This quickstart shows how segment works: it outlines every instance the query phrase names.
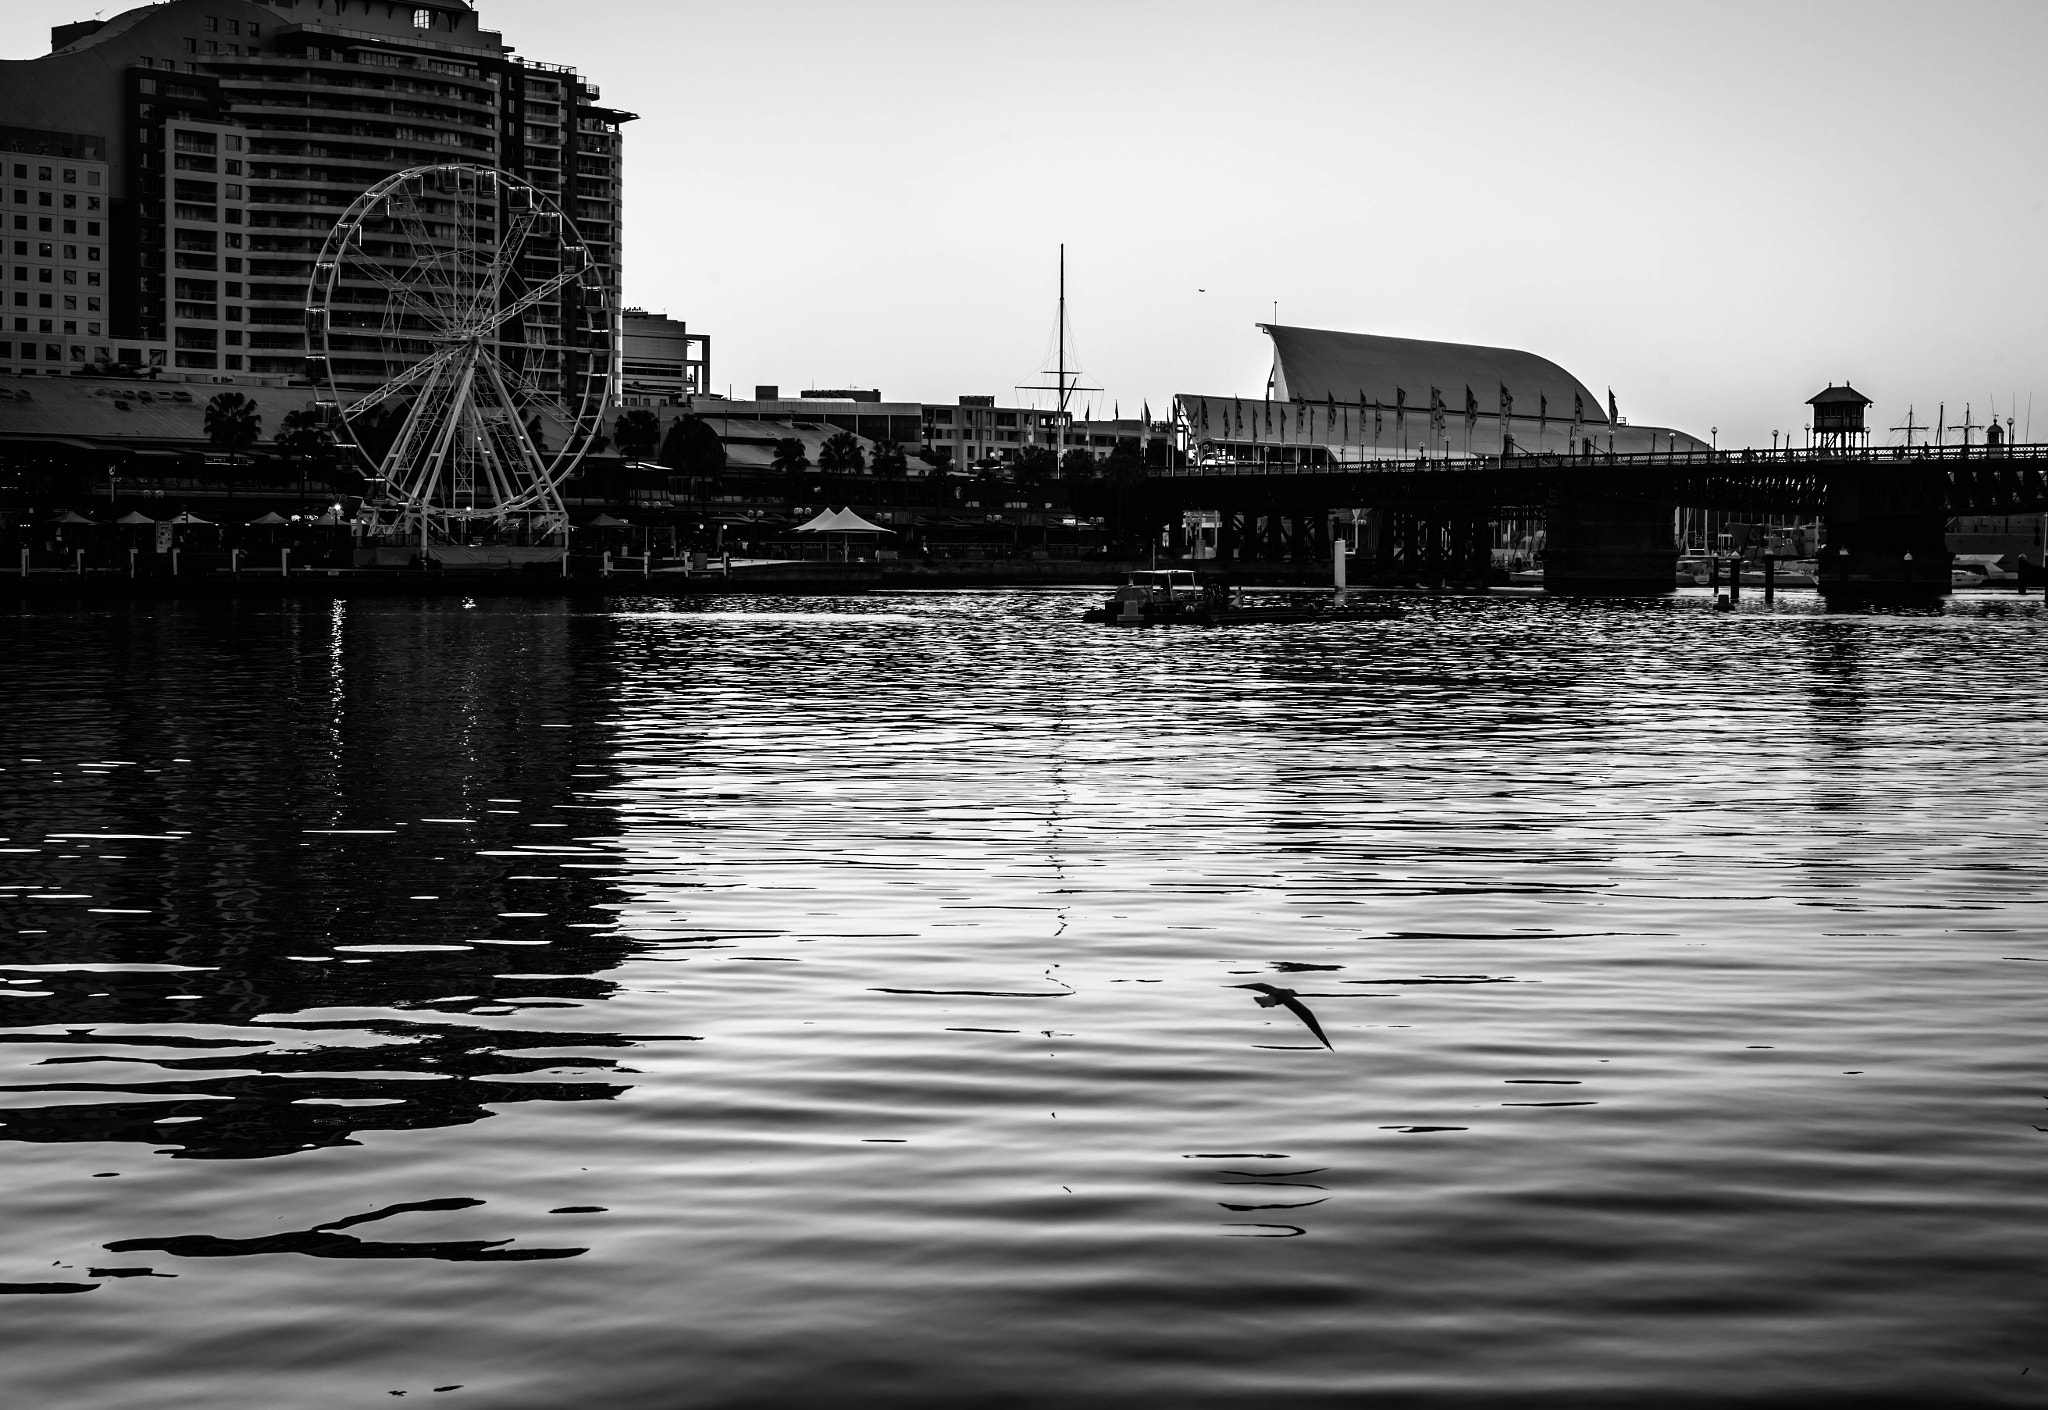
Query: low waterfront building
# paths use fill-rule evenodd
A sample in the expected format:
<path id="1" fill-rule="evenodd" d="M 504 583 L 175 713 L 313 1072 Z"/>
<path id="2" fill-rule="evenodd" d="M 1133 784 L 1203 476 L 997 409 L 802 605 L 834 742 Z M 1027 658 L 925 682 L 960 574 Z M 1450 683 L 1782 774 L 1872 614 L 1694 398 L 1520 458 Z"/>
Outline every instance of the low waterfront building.
<path id="1" fill-rule="evenodd" d="M 922 407 L 920 403 L 880 400 L 879 395 L 845 390 L 807 391 L 788 398 L 777 395 L 779 387 L 761 386 L 757 390 L 771 395 L 746 400 L 704 397 L 694 399 L 686 411 L 700 417 L 715 430 L 737 421 L 755 421 L 795 428 L 822 427 L 828 436 L 834 430 L 847 431 L 869 443 L 893 442 L 914 453 L 920 445 Z M 671 418 L 664 410 L 664 426 Z M 681 408 L 673 414 L 686 414 Z"/>
<path id="2" fill-rule="evenodd" d="M 1263 324 L 1273 343 L 1272 371 L 1261 396 L 1185 394 L 1175 398 L 1173 417 L 1177 447 L 1197 460 L 1246 460 L 1293 463 L 1417 458 L 1452 459 L 1501 454 L 1504 448 L 1531 453 L 1684 451 L 1709 449 L 1708 441 L 1671 427 L 1631 425 L 1616 414 L 1611 391 L 1605 406 L 1582 382 L 1557 364 L 1534 354 L 1512 349 Z"/>

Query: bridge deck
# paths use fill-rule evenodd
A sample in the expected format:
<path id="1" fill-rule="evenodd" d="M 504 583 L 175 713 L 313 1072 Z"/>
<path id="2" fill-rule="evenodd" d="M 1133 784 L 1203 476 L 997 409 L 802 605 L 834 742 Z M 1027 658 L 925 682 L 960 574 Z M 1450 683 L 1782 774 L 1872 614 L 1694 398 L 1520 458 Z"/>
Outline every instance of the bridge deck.
<path id="1" fill-rule="evenodd" d="M 1276 461 L 1211 461 L 1152 471 L 1146 495 L 1158 508 L 1434 506 L 1504 510 L 1539 507 L 1557 496 L 1667 501 L 1690 507 L 1777 513 L 1823 513 L 1830 483 L 1848 475 L 1864 493 L 1908 507 L 1957 515 L 2048 511 L 2048 442 L 1989 449 L 1983 446 L 1882 447 L 1853 450 L 1702 450 L 1570 456 L 1542 454 L 1473 457 L 1342 460 L 1307 463 Z"/>

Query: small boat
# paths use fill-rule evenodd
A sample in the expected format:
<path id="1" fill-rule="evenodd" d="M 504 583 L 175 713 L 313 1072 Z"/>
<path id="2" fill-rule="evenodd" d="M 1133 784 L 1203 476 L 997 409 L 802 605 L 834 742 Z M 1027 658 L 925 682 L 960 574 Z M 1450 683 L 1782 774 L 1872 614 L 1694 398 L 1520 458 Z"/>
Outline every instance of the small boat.
<path id="1" fill-rule="evenodd" d="M 1174 569 L 1136 571 L 1103 605 L 1082 614 L 1085 622 L 1125 626 L 1187 625 L 1208 626 L 1384 620 L 1401 616 L 1399 610 L 1387 605 L 1368 605 L 1334 589 L 1330 595 L 1302 595 L 1265 602 L 1249 602 L 1220 580 L 1200 581 L 1194 571 Z"/>

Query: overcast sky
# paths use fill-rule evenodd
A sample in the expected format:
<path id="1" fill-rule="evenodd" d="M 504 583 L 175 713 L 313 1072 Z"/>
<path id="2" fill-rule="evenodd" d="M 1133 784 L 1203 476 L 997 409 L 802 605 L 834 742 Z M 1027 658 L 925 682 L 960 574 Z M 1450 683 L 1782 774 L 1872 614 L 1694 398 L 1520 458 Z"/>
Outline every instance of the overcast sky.
<path id="1" fill-rule="evenodd" d="M 1081 366 L 1107 409 L 1163 411 L 1174 391 L 1258 394 L 1270 360 L 1256 320 L 1284 323 L 1519 347 L 1553 358 L 1601 393 L 1611 384 L 1625 416 L 1749 444 L 1802 424 L 1806 396 L 1845 377 L 1877 400 L 1878 424 L 1993 404 L 2026 424 L 2036 392 L 2048 440 L 2048 224 L 2048 4 L 1342 3 L 679 3 L 675 0 L 476 0 L 485 20 L 528 58 L 577 66 L 640 120 L 627 127 L 626 296 L 711 335 L 717 385 L 874 386 L 891 398 L 938 400 L 1036 382 L 1053 333 L 1057 245 L 1068 244 L 1070 317 Z M 49 24 L 95 14 L 94 0 L 0 0 L 0 50 L 16 57 L 45 51 Z"/>

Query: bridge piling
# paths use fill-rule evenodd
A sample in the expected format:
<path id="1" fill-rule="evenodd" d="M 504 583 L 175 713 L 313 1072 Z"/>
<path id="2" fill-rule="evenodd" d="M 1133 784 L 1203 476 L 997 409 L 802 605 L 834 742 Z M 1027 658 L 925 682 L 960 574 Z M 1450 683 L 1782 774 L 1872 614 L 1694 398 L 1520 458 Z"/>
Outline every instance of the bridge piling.
<path id="1" fill-rule="evenodd" d="M 1674 501 L 1597 499 L 1552 493 L 1547 507 L 1544 582 L 1546 592 L 1612 595 L 1651 595 L 1675 592 L 1677 552 L 1673 539 Z"/>
<path id="2" fill-rule="evenodd" d="M 1834 468 L 1826 477 L 1826 543 L 1821 547 L 1818 592 L 1831 605 L 1932 602 L 1951 593 L 1951 557 L 1945 541 L 1947 485 L 1941 474 L 1919 465 L 1850 465 Z"/>

